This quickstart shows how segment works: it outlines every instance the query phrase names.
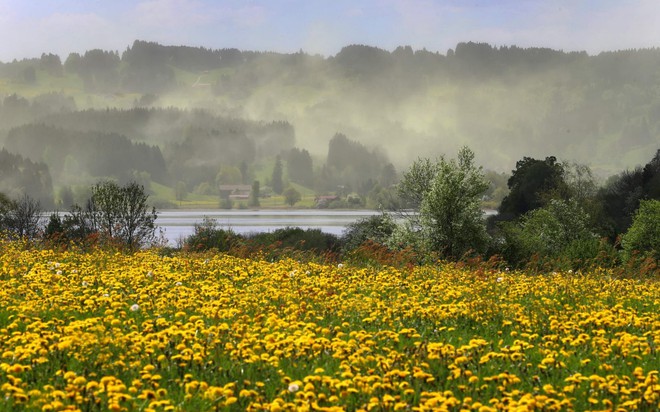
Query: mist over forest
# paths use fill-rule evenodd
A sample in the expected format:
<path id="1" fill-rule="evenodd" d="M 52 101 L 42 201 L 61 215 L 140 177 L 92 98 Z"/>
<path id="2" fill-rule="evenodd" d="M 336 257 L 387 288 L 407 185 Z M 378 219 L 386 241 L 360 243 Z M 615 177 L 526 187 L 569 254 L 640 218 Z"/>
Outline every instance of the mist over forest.
<path id="1" fill-rule="evenodd" d="M 220 185 L 248 185 L 259 179 L 263 188 L 272 190 L 271 171 L 281 161 L 285 180 L 318 194 L 333 193 L 339 189 L 365 197 L 390 186 L 417 157 L 453 156 L 465 144 L 475 150 L 477 163 L 496 173 L 510 173 L 520 158 L 554 156 L 561 161 L 587 164 L 602 178 L 648 163 L 660 143 L 660 49 L 611 51 L 593 55 L 540 48 L 497 47 L 481 43 L 460 43 L 445 53 L 401 47 L 391 51 L 363 45 L 349 45 L 330 58 L 301 52 L 290 54 L 176 46 L 136 41 L 123 52 L 96 50 L 62 56 L 45 53 L 39 58 L 0 63 L 0 139 L 3 174 L 0 178 L 0 190 L 12 195 L 24 190 L 49 207 L 69 204 L 85 198 L 84 187 L 104 177 L 177 190 L 177 194 L 217 195 Z"/>

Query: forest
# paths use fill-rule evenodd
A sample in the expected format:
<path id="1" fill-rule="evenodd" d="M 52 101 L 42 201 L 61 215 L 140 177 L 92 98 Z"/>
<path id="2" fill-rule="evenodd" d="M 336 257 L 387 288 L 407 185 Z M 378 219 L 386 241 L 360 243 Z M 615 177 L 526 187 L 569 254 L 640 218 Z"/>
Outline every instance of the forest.
<path id="1" fill-rule="evenodd" d="M 393 185 L 418 157 L 432 158 L 456 152 L 463 145 L 476 148 L 476 161 L 486 169 L 491 185 L 485 197 L 488 207 L 497 208 L 507 192 L 507 178 L 519 159 L 556 157 L 560 162 L 586 164 L 601 186 L 612 176 L 645 164 L 658 148 L 660 128 L 660 99 L 657 86 L 659 49 L 621 50 L 592 55 L 541 48 L 498 47 L 482 43 L 460 43 L 444 53 L 400 47 L 390 51 L 364 45 L 349 45 L 333 56 L 310 55 L 302 51 L 290 54 L 165 45 L 137 40 L 122 52 L 96 49 L 62 56 L 44 52 L 39 58 L 0 63 L 0 141 L 8 159 L 1 182 L 0 191 L 11 194 L 26 193 L 40 200 L 45 208 L 65 208 L 88 197 L 89 187 L 102 178 L 143 183 L 159 206 L 195 205 L 237 207 L 247 204 L 222 202 L 219 186 L 260 184 L 261 196 L 280 195 L 289 187 L 309 199 L 321 196 L 338 196 L 334 207 L 392 207 Z M 313 206 L 311 199 L 300 205 Z"/>

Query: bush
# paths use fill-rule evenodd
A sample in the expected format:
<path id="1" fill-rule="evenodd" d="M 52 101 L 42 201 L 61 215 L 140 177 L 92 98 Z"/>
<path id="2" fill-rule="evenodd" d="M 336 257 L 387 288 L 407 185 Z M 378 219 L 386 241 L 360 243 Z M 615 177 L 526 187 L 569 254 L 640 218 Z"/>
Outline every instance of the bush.
<path id="1" fill-rule="evenodd" d="M 241 238 L 230 229 L 219 229 L 215 219 L 204 217 L 203 222 L 195 224 L 193 234 L 187 237 L 184 241 L 184 249 L 191 251 L 204 251 L 213 249 L 224 252 L 228 252 L 235 246 L 240 243 Z"/>
<path id="2" fill-rule="evenodd" d="M 624 260 L 629 261 L 633 255 L 638 254 L 644 257 L 649 257 L 655 259 L 656 261 L 660 260 L 660 201 L 656 200 L 646 200 L 641 202 L 639 207 L 634 216 L 632 225 L 622 237 L 621 242 L 623 249 Z"/>
<path id="3" fill-rule="evenodd" d="M 282 242 L 285 246 L 289 245 L 293 247 L 297 247 L 302 250 L 307 250 L 321 252 L 331 252 L 336 253 L 340 248 L 340 242 L 337 236 L 332 234 L 323 232 L 319 229 L 311 229 L 303 230 L 300 228 L 286 228 L 284 229 L 279 229 L 274 232 L 275 239 Z"/>
<path id="4" fill-rule="evenodd" d="M 380 214 L 367 217 L 358 220 L 348 225 L 345 230 L 342 237 L 342 249 L 344 253 L 357 249 L 366 242 L 370 241 L 377 244 L 385 245 L 397 226 L 389 214 Z"/>

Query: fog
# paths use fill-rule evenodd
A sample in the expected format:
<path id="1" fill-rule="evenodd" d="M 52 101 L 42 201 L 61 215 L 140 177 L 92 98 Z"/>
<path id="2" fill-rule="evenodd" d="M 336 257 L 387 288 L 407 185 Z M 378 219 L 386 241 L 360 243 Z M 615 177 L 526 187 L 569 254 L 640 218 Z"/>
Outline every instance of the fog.
<path id="1" fill-rule="evenodd" d="M 317 193 L 332 192 L 338 185 L 365 195 L 384 179 L 389 162 L 400 174 L 417 157 L 453 156 L 462 145 L 471 146 L 483 168 L 508 173 L 521 158 L 555 156 L 562 161 L 588 164 L 601 178 L 647 162 L 660 143 L 660 97 L 655 93 L 660 49 L 646 49 L 606 52 L 592 55 L 541 48 L 497 47 L 484 43 L 460 43 L 443 54 L 405 46 L 389 50 L 363 45 L 348 45 L 329 58 L 304 52 L 277 53 L 162 45 L 138 40 L 122 53 L 97 49 L 61 56 L 45 53 L 39 58 L 0 64 L 0 92 L 4 95 L 0 109 L 0 138 L 6 151 L 46 166 L 49 174 L 54 191 L 103 178 L 134 179 L 173 188 L 179 181 L 191 192 L 213 195 L 216 184 L 249 184 L 255 178 L 267 184 L 275 156 L 280 155 L 288 169 L 298 167 L 286 161 L 293 147 L 307 151 L 313 164 L 314 181 L 305 184 Z M 330 150 L 337 150 L 340 156 L 362 153 L 354 164 L 330 164 Z M 338 134 L 346 138 L 332 148 L 331 142 Z M 242 173 L 219 173 L 231 166 Z M 226 176 L 240 176 L 229 182 Z"/>

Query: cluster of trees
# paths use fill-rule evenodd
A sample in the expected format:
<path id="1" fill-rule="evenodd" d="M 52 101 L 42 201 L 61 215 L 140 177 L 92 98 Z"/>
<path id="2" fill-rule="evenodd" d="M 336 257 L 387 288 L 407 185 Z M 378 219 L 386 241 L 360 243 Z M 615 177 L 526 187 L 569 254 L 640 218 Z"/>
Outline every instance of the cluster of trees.
<path id="1" fill-rule="evenodd" d="M 293 127 L 287 122 L 254 122 L 211 115 L 207 112 L 172 109 L 137 108 L 128 110 L 105 110 L 63 111 L 46 115 L 35 121 L 9 129 L 4 141 L 5 155 L 32 161 L 52 177 L 55 185 L 65 189 L 102 178 L 115 179 L 122 182 L 137 179 L 147 187 L 151 181 L 175 188 L 182 197 L 189 191 L 205 194 L 218 194 L 218 185 L 249 184 L 255 180 L 254 171 L 259 163 L 266 163 L 275 155 L 275 169 L 264 187 L 281 195 L 290 183 L 295 183 L 322 193 L 358 194 L 360 200 L 351 206 L 364 206 L 370 194 L 392 186 L 398 178 L 395 168 L 385 155 L 339 133 L 329 140 L 327 155 L 324 163 L 314 159 L 308 150 L 296 147 Z M 39 199 L 49 207 L 53 204 L 53 187 L 39 189 Z M 38 192 L 19 185 L 4 185 L 4 191 L 25 188 L 32 197 Z M 297 202 L 292 188 L 287 203 Z M 25 110 L 33 106 L 26 102 Z"/>
<path id="2" fill-rule="evenodd" d="M 398 222 L 389 215 L 373 217 L 349 227 L 347 243 L 354 247 L 367 240 L 386 245 L 393 250 L 411 247 L 428 255 L 457 260 L 469 255 L 502 256 L 510 265 L 523 266 L 533 264 L 557 264 L 575 268 L 603 262 L 610 264 L 621 260 L 630 261 L 632 257 L 646 257 L 656 262 L 660 256 L 660 151 L 643 167 L 614 176 L 600 189 L 586 166 L 559 163 L 556 158 L 537 159 L 526 157 L 519 161 L 508 182 L 510 192 L 502 201 L 497 215 L 484 219 L 480 201 L 489 184 L 481 168 L 474 165 L 474 153 L 465 147 L 459 151 L 457 160 L 446 160 L 443 156 L 436 162 L 421 158 L 405 173 L 398 187 L 403 209 L 398 212 Z"/>
<path id="3" fill-rule="evenodd" d="M 71 181 L 81 177 L 88 176 L 95 180 L 101 178 L 114 178 L 124 181 L 130 180 L 135 172 L 146 172 L 153 181 L 165 184 L 169 183 L 167 167 L 159 147 L 135 142 L 120 134 L 89 131 L 73 131 L 42 124 L 30 124 L 9 130 L 4 147 L 9 151 L 26 157 L 35 158 L 46 163 L 53 178 L 58 182 Z"/>
<path id="4" fill-rule="evenodd" d="M 613 176 L 602 188 L 598 186 L 588 167 L 583 165 L 562 163 L 553 157 L 538 159 L 526 157 L 518 162 L 508 181 L 510 191 L 501 204 L 498 213 L 485 220 L 482 209 L 482 197 L 490 185 L 482 168 L 475 164 L 473 151 L 463 146 L 455 159 L 419 159 L 406 171 L 397 187 L 399 204 L 396 210 L 366 218 L 349 225 L 341 239 L 315 231 L 290 228 L 280 230 L 273 234 L 238 235 L 229 230 L 219 229 L 212 220 L 196 226 L 195 233 L 184 241 L 183 246 L 190 250 L 205 250 L 213 248 L 232 253 L 243 253 L 261 248 L 273 253 L 266 245 L 275 244 L 300 251 L 312 250 L 317 256 L 340 255 L 345 259 L 357 256 L 370 258 L 377 254 L 382 261 L 393 255 L 396 261 L 412 257 L 418 261 L 432 261 L 438 258 L 455 261 L 476 256 L 501 258 L 510 266 L 544 270 L 553 269 L 580 269 L 595 266 L 627 264 L 650 271 L 657 270 L 660 257 L 660 193 L 657 189 L 660 178 L 660 149 L 647 165 Z M 609 222 L 624 220 L 630 223 L 613 233 Z"/>
<path id="5" fill-rule="evenodd" d="M 472 256 L 499 256 L 512 266 L 548 268 L 549 264 L 564 269 L 581 269 L 592 265 L 651 262 L 651 268 L 656 268 L 660 257 L 660 149 L 645 166 L 614 176 L 603 186 L 599 188 L 587 166 L 561 163 L 554 156 L 539 160 L 527 156 L 518 162 L 508 181 L 509 192 L 500 205 L 498 214 L 485 220 L 482 209 L 483 195 L 490 185 L 482 168 L 476 165 L 474 152 L 463 146 L 456 158 L 418 159 L 404 174 L 397 186 L 398 210 L 367 218 L 350 225 L 341 239 L 316 231 L 288 228 L 269 234 L 238 236 L 230 230 L 218 229 L 214 221 L 207 220 L 196 226 L 195 233 L 185 240 L 183 247 L 196 251 L 208 249 L 254 251 L 276 245 L 289 249 L 348 256 L 367 245 L 381 245 L 391 253 L 413 249 L 422 258 L 457 260 Z M 11 236 L 33 238 L 40 236 L 54 242 L 100 242 L 117 244 L 132 250 L 154 243 L 156 210 L 148 205 L 148 195 L 142 185 L 133 181 L 123 186 L 111 181 L 103 181 L 92 186 L 90 196 L 84 206 L 74 204 L 66 214 L 53 213 L 44 228 L 40 219 L 41 207 L 39 202 L 26 195 L 13 200 L 4 195 L 0 196 L 0 227 Z M 281 190 L 294 204 L 298 195 L 289 189 Z M 252 191 L 259 192 L 259 184 L 255 181 Z"/>
<path id="6" fill-rule="evenodd" d="M 655 93 L 655 68 L 660 62 L 660 49 L 625 50 L 590 56 L 585 53 L 570 53 L 544 48 L 496 47 L 483 43 L 460 43 L 444 53 L 401 47 L 391 51 L 363 45 L 350 45 L 328 58 L 301 53 L 263 53 L 233 49 L 213 50 L 183 46 L 167 46 L 136 40 L 125 52 L 96 50 L 70 54 L 63 62 L 58 55 L 45 54 L 38 58 L 0 64 L 0 76 L 15 82 L 31 82 L 37 84 L 53 77 L 77 78 L 90 95 L 110 96 L 100 106 L 122 104 L 114 101 L 127 94 L 142 94 L 135 104 L 158 105 L 158 98 L 174 90 L 188 102 L 222 112 L 234 117 L 285 119 L 297 125 L 303 122 L 305 134 L 319 133 L 306 139 L 317 141 L 339 130 L 349 131 L 363 143 L 388 142 L 389 154 L 404 157 L 397 164 L 406 164 L 424 149 L 439 153 L 455 150 L 458 142 L 466 142 L 473 147 L 487 145 L 493 155 L 480 161 L 488 167 L 496 169 L 531 151 L 594 159 L 594 165 L 612 170 L 642 161 L 641 154 L 653 146 L 660 124 L 658 113 L 660 104 Z M 204 93 L 190 93 L 194 80 L 203 78 Z M 613 154 L 623 150 L 630 156 L 618 161 Z M 434 115 L 411 115 L 426 110 Z M 9 122 L 21 122 L 17 118 L 7 115 Z M 119 132 L 138 140 L 140 135 Z M 95 105 L 92 98 L 85 105 Z"/>
<path id="7" fill-rule="evenodd" d="M 23 195 L 27 195 L 37 200 L 45 207 L 53 207 L 53 186 L 51 176 L 48 168 L 46 164 L 42 162 L 36 162 L 17 154 L 12 153 L 3 148 L 0 151 L 0 191 L 8 195 L 13 198 L 17 198 Z"/>
<path id="8" fill-rule="evenodd" d="M 148 196 L 143 186 L 135 182 L 120 185 L 113 181 L 100 181 L 91 187 L 91 194 L 83 206 L 74 203 L 67 213 L 53 212 L 45 225 L 42 218 L 43 209 L 41 203 L 26 194 L 15 200 L 0 192 L 0 229 L 6 236 L 31 240 L 41 239 L 63 245 L 73 244 L 84 245 L 96 244 L 116 246 L 132 250 L 151 245 L 156 239 L 155 230 L 156 210 L 148 204 Z"/>

